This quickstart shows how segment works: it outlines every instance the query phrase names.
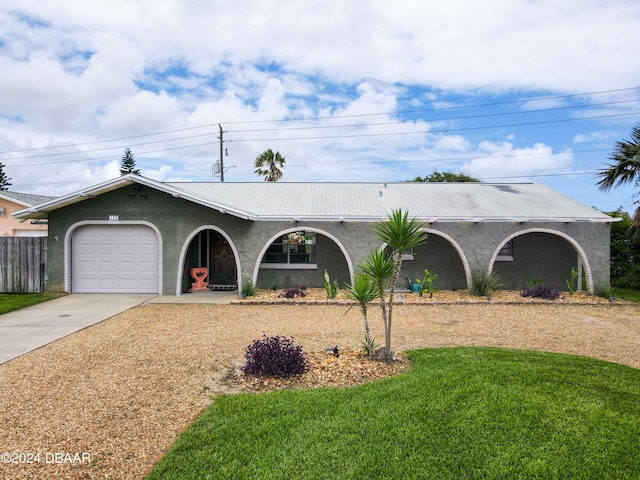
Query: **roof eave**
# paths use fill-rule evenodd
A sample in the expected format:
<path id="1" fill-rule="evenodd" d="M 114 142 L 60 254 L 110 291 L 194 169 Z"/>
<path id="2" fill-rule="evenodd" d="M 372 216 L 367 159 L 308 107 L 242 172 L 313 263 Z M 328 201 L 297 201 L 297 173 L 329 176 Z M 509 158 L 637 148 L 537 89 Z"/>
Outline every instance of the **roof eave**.
<path id="1" fill-rule="evenodd" d="M 83 201 L 90 198 L 94 198 L 102 194 L 136 183 L 158 190 L 171 195 L 177 198 L 181 198 L 220 211 L 221 213 L 230 214 L 245 219 L 251 219 L 251 213 L 243 211 L 203 199 L 203 198 L 185 191 L 145 177 L 131 174 L 116 178 L 73 193 L 60 197 L 50 201 L 21 210 L 13 213 L 14 218 L 37 219 L 47 218 L 49 212 Z"/>

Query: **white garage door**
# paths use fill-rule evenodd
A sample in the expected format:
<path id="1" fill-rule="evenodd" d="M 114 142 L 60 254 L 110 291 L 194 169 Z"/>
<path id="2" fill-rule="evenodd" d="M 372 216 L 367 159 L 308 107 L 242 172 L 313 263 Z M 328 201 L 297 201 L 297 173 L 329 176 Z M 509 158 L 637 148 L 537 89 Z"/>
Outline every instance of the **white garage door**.
<path id="1" fill-rule="evenodd" d="M 141 225 L 89 225 L 78 228 L 74 233 L 72 239 L 72 292 L 77 293 L 158 293 L 158 239 L 156 234 L 151 228 Z"/>

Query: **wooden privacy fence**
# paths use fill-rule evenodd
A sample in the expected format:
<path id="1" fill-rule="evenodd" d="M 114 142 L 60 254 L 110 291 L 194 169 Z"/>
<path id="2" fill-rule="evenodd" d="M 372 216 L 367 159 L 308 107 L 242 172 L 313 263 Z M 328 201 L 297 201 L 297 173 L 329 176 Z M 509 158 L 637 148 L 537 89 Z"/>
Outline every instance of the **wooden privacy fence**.
<path id="1" fill-rule="evenodd" d="M 0 237 L 0 293 L 40 293 L 46 290 L 47 237 Z"/>

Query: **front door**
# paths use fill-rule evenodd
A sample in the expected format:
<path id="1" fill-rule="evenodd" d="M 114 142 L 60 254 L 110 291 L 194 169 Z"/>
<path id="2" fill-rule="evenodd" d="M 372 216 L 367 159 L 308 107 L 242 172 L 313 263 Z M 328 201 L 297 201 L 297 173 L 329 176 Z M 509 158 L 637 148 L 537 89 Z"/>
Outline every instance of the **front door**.
<path id="1" fill-rule="evenodd" d="M 229 245 L 224 236 L 217 232 L 212 232 L 211 238 L 210 263 L 210 272 L 208 281 L 211 286 L 220 285 L 237 285 L 237 271 L 235 257 L 232 250 Z"/>

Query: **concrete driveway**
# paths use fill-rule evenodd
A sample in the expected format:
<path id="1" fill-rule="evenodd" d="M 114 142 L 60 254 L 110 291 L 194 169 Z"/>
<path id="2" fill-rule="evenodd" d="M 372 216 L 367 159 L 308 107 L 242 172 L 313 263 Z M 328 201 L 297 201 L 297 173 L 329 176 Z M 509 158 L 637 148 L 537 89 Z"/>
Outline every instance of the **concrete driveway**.
<path id="1" fill-rule="evenodd" d="M 74 294 L 38 304 L 19 310 L 0 315 L 0 364 L 10 360 L 84 328 L 109 318 L 158 296 L 157 295 L 141 294 Z"/>

